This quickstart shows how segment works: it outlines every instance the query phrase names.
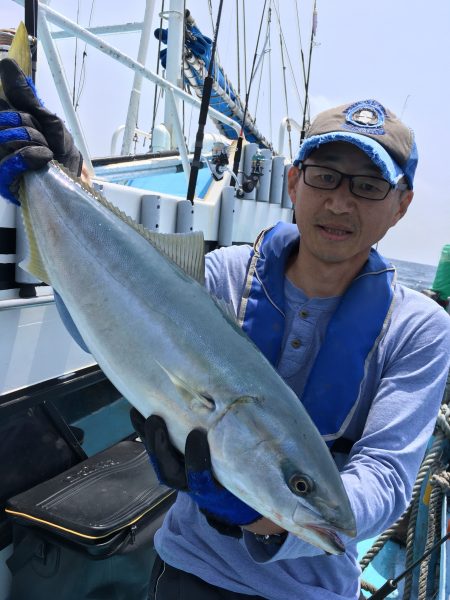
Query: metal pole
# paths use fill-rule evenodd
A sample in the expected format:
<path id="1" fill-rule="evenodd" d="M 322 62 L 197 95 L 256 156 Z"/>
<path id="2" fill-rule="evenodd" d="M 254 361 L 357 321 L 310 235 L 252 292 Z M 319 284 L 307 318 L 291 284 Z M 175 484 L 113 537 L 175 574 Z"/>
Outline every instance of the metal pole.
<path id="1" fill-rule="evenodd" d="M 83 161 L 92 175 L 94 173 L 87 144 L 79 119 L 74 109 L 71 95 L 69 85 L 65 76 L 64 68 L 54 41 L 51 36 L 44 12 L 41 10 L 39 14 L 39 35 L 51 72 L 67 121 L 68 126 L 73 136 L 76 145 L 83 157 Z"/>
<path id="2" fill-rule="evenodd" d="M 182 164 L 187 183 L 189 183 L 191 172 L 191 167 L 189 161 L 187 148 L 184 140 L 182 128 L 173 91 L 174 90 L 167 90 L 168 107 L 172 110 L 173 114 L 171 115 L 172 119 L 172 125 L 174 134 L 174 138 L 179 150 Z"/>
<path id="3" fill-rule="evenodd" d="M 133 86 L 130 97 L 129 105 L 123 138 L 121 152 L 122 156 L 129 154 L 135 130 L 137 126 L 141 91 L 143 77 L 142 74 L 135 72 L 134 77 Z M 146 5 L 139 47 L 137 60 L 140 64 L 145 65 L 149 42 L 153 18 L 155 4 L 155 0 L 146 0 Z"/>
<path id="4" fill-rule="evenodd" d="M 166 80 L 181 89 L 181 71 L 183 44 L 184 20 L 184 0 L 171 0 L 169 9 L 168 30 L 167 49 L 166 72 Z M 174 99 L 175 105 L 171 106 L 166 103 L 164 114 L 164 123 L 170 135 L 171 141 L 171 149 L 174 149 L 176 145 L 175 141 L 174 130 L 175 126 L 172 115 L 174 109 L 178 114 L 180 101 L 176 96 Z"/>

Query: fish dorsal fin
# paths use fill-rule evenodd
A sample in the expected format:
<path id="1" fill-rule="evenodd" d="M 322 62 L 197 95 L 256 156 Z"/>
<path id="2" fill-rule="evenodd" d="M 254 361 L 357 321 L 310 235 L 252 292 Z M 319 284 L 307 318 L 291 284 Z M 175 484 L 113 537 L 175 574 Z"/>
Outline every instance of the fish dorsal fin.
<path id="1" fill-rule="evenodd" d="M 165 367 L 160 362 L 156 361 L 160 367 L 167 375 L 177 390 L 180 396 L 188 405 L 191 410 L 202 410 L 213 411 L 215 408 L 215 404 L 213 400 L 198 392 L 187 383 L 179 378 L 178 376 Z"/>
<path id="2" fill-rule="evenodd" d="M 93 196 L 104 206 L 153 245 L 156 249 L 169 258 L 189 275 L 203 285 L 205 281 L 204 237 L 202 232 L 178 233 L 161 233 L 149 230 L 137 222 L 110 202 L 101 194 L 96 190 L 89 186 L 79 178 L 74 178 L 72 174 L 65 169 L 62 165 L 54 163 L 73 180 L 74 179 L 89 193 Z"/>
<path id="3" fill-rule="evenodd" d="M 28 254 L 18 265 L 41 281 L 51 285 L 51 282 L 46 270 L 34 233 L 30 218 L 27 196 L 25 192 L 23 179 L 22 178 L 19 188 L 19 196 L 21 203 L 21 213 L 26 233 L 26 237 L 28 245 Z"/>
<path id="4" fill-rule="evenodd" d="M 146 230 L 148 238 L 156 248 L 170 258 L 189 275 L 202 284 L 206 283 L 205 282 L 204 236 L 201 231 L 189 233 L 177 234 L 165 234 Z"/>

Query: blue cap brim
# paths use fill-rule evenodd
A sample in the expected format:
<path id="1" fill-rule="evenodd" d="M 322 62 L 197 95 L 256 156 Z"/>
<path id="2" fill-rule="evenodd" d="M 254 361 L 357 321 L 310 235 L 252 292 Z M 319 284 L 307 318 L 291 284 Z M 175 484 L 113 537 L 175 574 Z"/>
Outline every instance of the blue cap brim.
<path id="1" fill-rule="evenodd" d="M 334 142 L 347 142 L 356 146 L 366 153 L 371 160 L 380 170 L 383 177 L 393 185 L 396 185 L 405 174 L 399 165 L 395 162 L 384 148 L 380 144 L 370 137 L 355 133 L 345 132 L 331 132 L 324 134 L 313 136 L 304 140 L 294 161 L 294 165 L 298 165 L 298 163 L 305 160 L 313 150 L 324 144 Z"/>

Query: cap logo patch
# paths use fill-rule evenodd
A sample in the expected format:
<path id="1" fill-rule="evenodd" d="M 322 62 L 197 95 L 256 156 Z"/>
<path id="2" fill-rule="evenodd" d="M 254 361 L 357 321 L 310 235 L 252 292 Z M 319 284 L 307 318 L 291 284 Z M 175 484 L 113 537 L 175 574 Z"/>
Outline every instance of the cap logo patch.
<path id="1" fill-rule="evenodd" d="M 357 102 L 349 107 L 345 112 L 345 117 L 346 121 L 343 125 L 343 129 L 367 135 L 381 135 L 385 134 L 384 127 L 386 112 L 383 106 L 378 101 L 371 100 Z"/>

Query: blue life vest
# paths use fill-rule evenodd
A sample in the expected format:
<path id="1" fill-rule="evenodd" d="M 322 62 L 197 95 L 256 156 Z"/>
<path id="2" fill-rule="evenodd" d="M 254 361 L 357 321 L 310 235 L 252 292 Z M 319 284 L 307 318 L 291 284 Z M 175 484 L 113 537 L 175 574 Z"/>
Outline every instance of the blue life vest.
<path id="1" fill-rule="evenodd" d="M 343 434 L 355 408 L 364 374 L 366 362 L 376 347 L 389 323 L 396 275 L 395 268 L 372 249 L 364 267 L 348 288 L 331 318 L 322 344 L 300 399 L 325 440 L 330 444 Z M 238 318 L 241 326 L 272 364 L 276 367 L 280 356 L 285 324 L 285 309 L 284 286 L 286 261 L 299 245 L 300 238 L 297 226 L 280 222 L 272 228 L 261 232 L 256 241 L 250 259 L 245 290 L 241 302 Z"/>

